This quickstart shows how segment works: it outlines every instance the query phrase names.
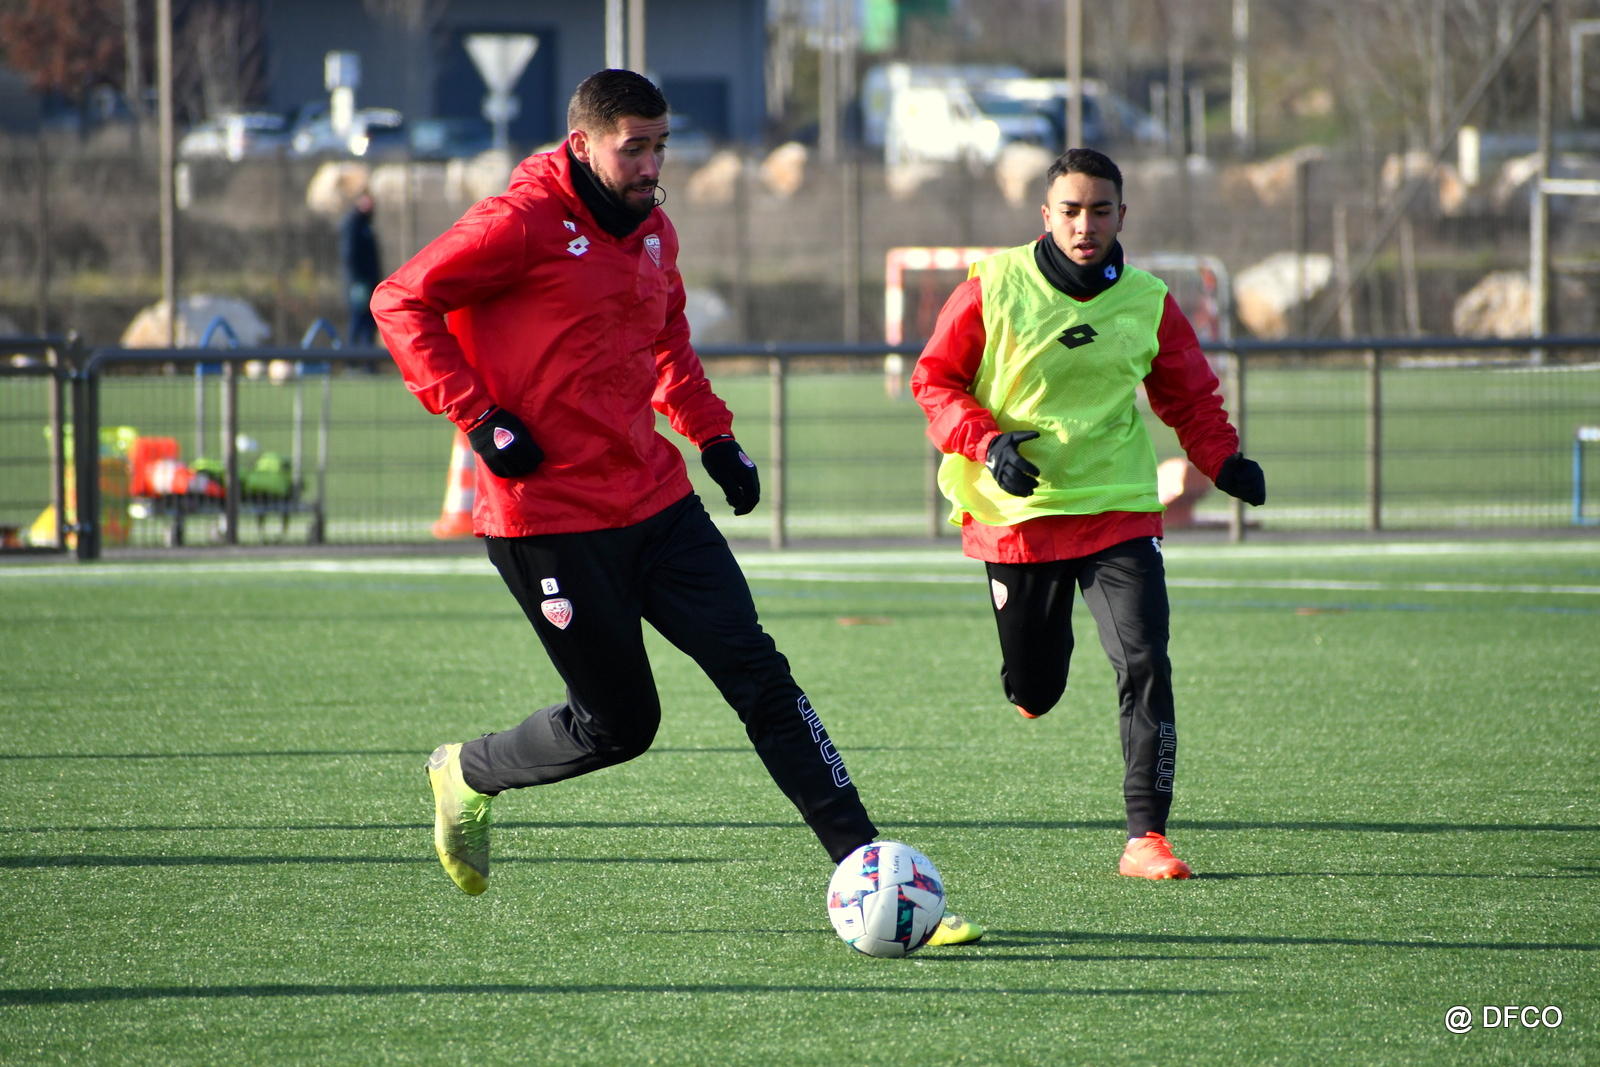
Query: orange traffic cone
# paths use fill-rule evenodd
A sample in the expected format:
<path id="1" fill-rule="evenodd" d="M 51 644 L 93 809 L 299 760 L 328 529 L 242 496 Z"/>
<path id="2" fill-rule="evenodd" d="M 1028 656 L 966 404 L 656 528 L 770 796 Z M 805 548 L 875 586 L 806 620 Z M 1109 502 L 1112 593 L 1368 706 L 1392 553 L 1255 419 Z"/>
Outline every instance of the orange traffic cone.
<path id="1" fill-rule="evenodd" d="M 472 512 L 475 496 L 476 479 L 475 454 L 465 433 L 457 429 L 452 448 L 446 495 L 440 519 L 432 527 L 433 536 L 440 539 L 450 539 L 473 535 Z"/>

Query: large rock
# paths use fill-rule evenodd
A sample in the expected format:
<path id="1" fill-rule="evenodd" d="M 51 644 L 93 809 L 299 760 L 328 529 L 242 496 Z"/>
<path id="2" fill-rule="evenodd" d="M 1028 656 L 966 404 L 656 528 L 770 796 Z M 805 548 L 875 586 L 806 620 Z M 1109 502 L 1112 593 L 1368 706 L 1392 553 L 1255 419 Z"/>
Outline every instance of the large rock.
<path id="1" fill-rule="evenodd" d="M 242 348 L 266 344 L 272 330 L 248 302 L 237 297 L 198 294 L 180 299 L 176 347 L 198 347 L 207 327 L 215 318 L 222 317 L 231 326 Z M 170 314 L 167 302 L 162 300 L 141 310 L 123 333 L 120 344 L 126 348 L 167 348 L 167 333 Z M 227 337 L 220 330 L 212 342 L 214 347 L 223 347 Z"/>
<path id="2" fill-rule="evenodd" d="M 1263 204 L 1274 206 L 1288 202 L 1292 197 L 1297 168 L 1305 164 L 1328 159 L 1327 150 L 1320 145 L 1306 145 L 1261 162 L 1236 168 L 1230 171 L 1230 177 L 1235 180 L 1241 179 L 1249 185 Z"/>
<path id="3" fill-rule="evenodd" d="M 737 193 L 737 184 L 743 169 L 743 160 L 737 152 L 724 149 L 716 153 L 691 176 L 687 184 L 686 192 L 690 202 L 701 205 L 727 205 L 733 202 Z"/>
<path id="4" fill-rule="evenodd" d="M 1324 254 L 1297 255 L 1290 251 L 1275 254 L 1235 275 L 1233 282 L 1235 307 L 1240 320 L 1255 336 L 1265 339 L 1278 339 L 1288 336 L 1290 312 L 1299 305 L 1309 301 L 1329 283 L 1332 275 L 1332 259 Z"/>
<path id="5" fill-rule="evenodd" d="M 1013 142 L 1003 147 L 995 165 L 995 179 L 1008 203 L 1018 206 L 1028 203 L 1030 191 L 1036 202 L 1042 203 L 1045 195 L 1041 182 L 1056 157 L 1044 148 L 1023 142 Z"/>
<path id="6" fill-rule="evenodd" d="M 802 186 L 809 152 L 804 144 L 791 141 L 778 146 L 766 158 L 760 166 L 760 175 L 768 190 L 781 198 L 791 198 Z"/>
<path id="7" fill-rule="evenodd" d="M 1532 332 L 1532 292 L 1527 272 L 1499 271 L 1488 274 L 1455 302 L 1452 317 L 1453 328 L 1458 335 L 1469 337 L 1526 337 Z"/>
<path id="8" fill-rule="evenodd" d="M 317 213 L 330 216 L 343 216 L 360 194 L 368 191 L 371 178 L 371 169 L 367 163 L 351 161 L 327 161 L 320 166 L 307 186 L 306 199 L 307 207 Z"/>

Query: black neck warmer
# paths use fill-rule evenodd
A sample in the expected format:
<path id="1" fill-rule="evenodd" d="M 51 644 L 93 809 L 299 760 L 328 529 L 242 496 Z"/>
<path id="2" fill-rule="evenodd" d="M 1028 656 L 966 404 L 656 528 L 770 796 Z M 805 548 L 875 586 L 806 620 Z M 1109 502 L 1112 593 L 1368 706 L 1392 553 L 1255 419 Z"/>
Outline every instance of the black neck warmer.
<path id="1" fill-rule="evenodd" d="M 574 189 L 589 209 L 597 224 L 606 232 L 617 238 L 626 238 L 646 220 L 654 209 L 654 205 L 642 212 L 628 206 L 609 190 L 588 165 L 576 158 L 568 144 L 565 149 L 570 164 Z"/>
<path id="2" fill-rule="evenodd" d="M 1034 259 L 1039 269 L 1052 286 L 1065 294 L 1078 299 L 1087 299 L 1099 295 L 1120 280 L 1124 267 L 1124 254 L 1119 240 L 1114 243 L 1107 257 L 1094 266 L 1083 266 L 1071 260 L 1057 245 L 1050 234 L 1046 233 L 1036 242 Z"/>

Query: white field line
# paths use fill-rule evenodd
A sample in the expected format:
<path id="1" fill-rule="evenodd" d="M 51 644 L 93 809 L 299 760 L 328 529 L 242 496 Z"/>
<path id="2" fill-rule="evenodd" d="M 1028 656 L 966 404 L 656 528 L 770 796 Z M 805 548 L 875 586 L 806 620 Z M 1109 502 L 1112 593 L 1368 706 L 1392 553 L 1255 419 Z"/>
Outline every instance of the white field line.
<path id="1" fill-rule="evenodd" d="M 1600 595 L 1600 586 L 1522 585 L 1504 585 L 1477 583 L 1399 582 L 1299 579 L 1169 578 L 1166 585 L 1178 588 L 1305 590 L 1328 591 L 1382 591 L 1399 592 Z M 890 573 L 746 570 L 746 576 L 751 579 L 811 582 L 941 584 L 982 584 L 982 575 L 959 575 Z"/>
<path id="2" fill-rule="evenodd" d="M 1288 559 L 1293 560 L 1342 558 L 1516 555 L 1600 555 L 1600 536 L 1578 540 L 1547 540 L 1506 541 L 1334 543 L 1172 545 L 1163 543 L 1163 554 L 1169 562 Z M 865 566 L 961 566 L 978 569 L 981 564 L 962 555 L 954 537 L 947 547 L 919 549 L 826 551 L 744 551 L 739 554 L 742 566 L 766 568 L 807 568 Z"/>
<path id="3" fill-rule="evenodd" d="M 33 577 L 132 578 L 152 576 L 250 575 L 303 574 L 393 576 L 437 576 L 498 577 L 497 572 L 485 558 L 449 559 L 388 559 L 342 560 L 319 559 L 262 561 L 258 560 L 128 563 L 0 567 L 0 580 Z"/>
<path id="4" fill-rule="evenodd" d="M 0 579 L 50 578 L 98 581 L 147 577 L 198 577 L 210 575 L 300 575 L 496 577 L 495 569 L 483 558 L 216 560 L 0 566 Z M 961 557 L 953 548 L 886 552 L 847 552 L 745 553 L 743 561 L 748 579 L 821 583 L 982 584 L 977 562 Z M 1600 542 L 1475 544 L 1470 542 L 1340 545 L 1175 546 L 1166 550 L 1169 560 L 1320 559 L 1358 557 L 1600 552 Z M 1565 585 L 1517 583 L 1394 582 L 1373 580 L 1217 578 L 1168 576 L 1168 586 L 1180 588 L 1467 594 L 1600 595 L 1600 585 Z M 896 566 L 915 566 L 915 571 L 884 570 Z M 929 568 L 950 568 L 943 574 Z"/>
<path id="5" fill-rule="evenodd" d="M 475 560 L 308 560 L 304 561 L 242 561 L 207 563 L 114 564 L 89 566 L 33 566 L 0 569 L 0 579 L 34 577 L 98 579 L 165 576 L 306 574 L 315 575 L 496 577 L 496 572 L 487 562 Z M 1166 584 L 1173 588 L 1467 594 L 1600 595 L 1600 585 L 1567 585 L 1360 581 L 1356 580 L 1195 578 L 1169 577 Z M 967 585 L 978 589 L 982 583 L 982 574 L 749 569 L 744 572 L 750 580 L 813 583 Z"/>

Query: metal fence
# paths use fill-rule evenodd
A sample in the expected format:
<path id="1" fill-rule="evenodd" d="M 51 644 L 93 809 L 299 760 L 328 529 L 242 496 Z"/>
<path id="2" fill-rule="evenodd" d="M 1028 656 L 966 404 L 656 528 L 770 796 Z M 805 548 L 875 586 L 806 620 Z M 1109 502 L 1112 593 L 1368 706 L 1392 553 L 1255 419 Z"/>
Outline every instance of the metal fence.
<path id="1" fill-rule="evenodd" d="M 88 349 L 66 338 L 0 339 L 0 539 L 9 551 L 74 551 L 84 560 L 121 547 L 269 543 L 414 543 L 430 541 L 447 491 L 454 429 L 411 398 L 385 351 L 309 347 L 332 329 L 320 322 L 301 348 Z M 1199 503 L 1195 520 L 1245 538 L 1253 529 L 1411 529 L 1591 526 L 1600 523 L 1600 336 L 1537 340 L 1370 339 L 1329 342 L 1237 342 L 1211 351 L 1234 420 L 1269 478 L 1268 505 L 1250 510 L 1213 491 Z M 729 537 L 765 539 L 778 548 L 799 537 L 930 538 L 955 534 L 932 478 L 937 460 L 904 376 L 915 346 L 773 344 L 707 347 L 700 350 L 714 386 L 735 412 L 735 431 L 762 469 L 764 505 L 742 519 L 711 509 Z M 1182 454 L 1175 437 L 1140 403 L 1162 458 Z M 695 486 L 709 502 L 721 496 L 682 441 Z"/>

